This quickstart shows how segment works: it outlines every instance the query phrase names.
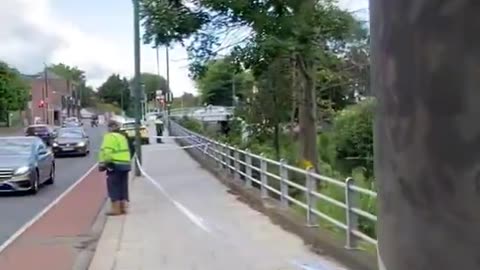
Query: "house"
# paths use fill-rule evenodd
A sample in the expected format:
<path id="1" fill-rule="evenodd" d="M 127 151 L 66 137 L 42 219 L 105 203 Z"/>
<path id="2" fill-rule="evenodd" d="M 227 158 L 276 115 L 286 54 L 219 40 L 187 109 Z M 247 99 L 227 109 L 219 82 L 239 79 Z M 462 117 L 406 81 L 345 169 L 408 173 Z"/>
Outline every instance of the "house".
<path id="1" fill-rule="evenodd" d="M 30 85 L 30 100 L 27 111 L 28 119 L 28 123 L 34 123 L 39 120 L 44 123 L 52 125 L 59 125 L 63 115 L 62 111 L 66 111 L 67 115 L 75 115 L 74 104 L 75 99 L 73 97 L 75 96 L 74 85 L 71 81 L 69 81 L 50 71 L 47 71 L 32 75 L 24 75 L 24 77 Z"/>

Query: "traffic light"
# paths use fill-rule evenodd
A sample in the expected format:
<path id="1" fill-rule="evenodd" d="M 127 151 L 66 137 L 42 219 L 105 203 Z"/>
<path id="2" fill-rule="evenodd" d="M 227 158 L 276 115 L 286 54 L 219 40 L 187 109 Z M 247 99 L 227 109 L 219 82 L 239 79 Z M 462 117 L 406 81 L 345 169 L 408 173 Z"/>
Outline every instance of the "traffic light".
<path id="1" fill-rule="evenodd" d="M 41 108 L 45 107 L 45 101 L 44 100 L 40 100 L 39 104 L 38 105 L 39 108 Z"/>

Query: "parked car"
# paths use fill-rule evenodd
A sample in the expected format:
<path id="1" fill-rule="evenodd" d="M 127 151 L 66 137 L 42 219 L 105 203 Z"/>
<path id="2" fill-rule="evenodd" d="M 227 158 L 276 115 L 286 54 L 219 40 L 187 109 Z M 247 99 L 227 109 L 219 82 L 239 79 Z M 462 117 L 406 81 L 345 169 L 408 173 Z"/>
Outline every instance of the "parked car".
<path id="1" fill-rule="evenodd" d="M 53 184 L 55 179 L 55 160 L 52 153 L 41 139 L 36 137 L 0 137 L 0 192 L 11 192 L 26 191 L 32 194 L 36 194 L 42 184 Z"/>
<path id="2" fill-rule="evenodd" d="M 25 133 L 26 136 L 34 136 L 38 137 L 43 140 L 44 143 L 48 146 L 50 146 L 52 141 L 54 137 L 54 133 L 52 128 L 50 126 L 43 124 L 38 124 L 36 125 L 31 125 L 26 128 Z"/>
<path id="3" fill-rule="evenodd" d="M 69 117 L 65 119 L 62 124 L 62 127 L 78 127 L 83 126 L 83 123 L 76 117 Z"/>
<path id="4" fill-rule="evenodd" d="M 120 129 L 126 133 L 129 138 L 134 138 L 135 136 L 135 121 L 133 120 L 128 119 L 121 123 L 120 124 Z M 140 128 L 140 134 L 141 140 L 143 144 L 149 144 L 149 133 L 147 128 L 145 125 L 141 125 Z"/>
<path id="5" fill-rule="evenodd" d="M 52 144 L 52 148 L 55 156 L 64 155 L 81 155 L 85 156 L 89 154 L 90 150 L 90 145 L 89 136 L 85 132 L 83 128 L 73 127 L 69 127 L 67 128 L 61 128 L 57 129 L 56 136 Z"/>

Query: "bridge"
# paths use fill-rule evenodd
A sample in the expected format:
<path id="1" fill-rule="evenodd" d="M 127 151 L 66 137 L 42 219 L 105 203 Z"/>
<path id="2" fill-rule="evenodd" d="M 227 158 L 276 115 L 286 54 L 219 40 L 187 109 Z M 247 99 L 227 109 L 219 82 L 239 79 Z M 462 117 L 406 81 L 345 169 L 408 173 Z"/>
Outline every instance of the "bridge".
<path id="1" fill-rule="evenodd" d="M 209 105 L 208 106 L 202 107 L 177 108 L 171 110 L 170 113 L 171 117 L 189 117 L 204 122 L 211 122 L 228 121 L 233 114 L 234 107 L 217 106 Z"/>

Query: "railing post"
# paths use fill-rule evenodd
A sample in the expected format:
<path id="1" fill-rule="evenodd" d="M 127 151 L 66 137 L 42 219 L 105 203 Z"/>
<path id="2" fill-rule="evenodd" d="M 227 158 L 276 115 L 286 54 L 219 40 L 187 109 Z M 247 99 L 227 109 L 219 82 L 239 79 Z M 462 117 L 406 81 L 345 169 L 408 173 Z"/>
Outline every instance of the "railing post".
<path id="1" fill-rule="evenodd" d="M 312 209 L 315 209 L 317 205 L 317 201 L 316 197 L 312 194 L 312 192 L 317 190 L 317 181 L 314 177 L 313 174 L 314 170 L 313 168 L 309 168 L 308 170 L 307 168 L 306 181 L 306 192 L 307 214 L 307 226 L 312 227 L 317 226 L 317 216 L 313 213 Z"/>
<path id="2" fill-rule="evenodd" d="M 239 163 L 240 157 L 239 152 L 237 148 L 235 147 L 233 151 L 234 151 L 234 176 L 233 174 L 235 180 L 241 179 L 240 170 L 240 161 Z"/>
<path id="3" fill-rule="evenodd" d="M 268 191 L 267 187 L 268 183 L 268 177 L 266 173 L 268 169 L 267 162 L 265 159 L 263 154 L 262 153 L 260 161 L 261 179 L 261 197 L 264 199 L 268 198 Z"/>
<path id="4" fill-rule="evenodd" d="M 227 172 L 229 172 L 229 166 L 228 168 L 229 162 L 229 150 L 227 146 L 225 145 L 223 145 L 222 148 L 223 149 L 222 154 L 223 164 L 224 162 L 223 167 L 226 171 Z"/>
<path id="5" fill-rule="evenodd" d="M 285 166 L 286 163 L 284 159 L 281 159 L 280 162 L 279 170 L 280 178 L 280 184 L 281 200 L 281 204 L 284 208 L 289 206 L 288 193 L 289 187 L 287 183 L 286 182 L 288 179 L 288 170 Z"/>
<path id="6" fill-rule="evenodd" d="M 358 218 L 356 214 L 352 210 L 353 208 L 358 206 L 358 197 L 356 193 L 351 189 L 354 183 L 354 178 L 348 177 L 345 181 L 345 191 L 346 213 L 346 223 L 347 227 L 346 236 L 346 244 L 345 248 L 352 249 L 356 248 L 356 240 L 353 231 L 358 229 Z"/>
<path id="7" fill-rule="evenodd" d="M 215 143 L 215 147 L 217 151 L 216 150 L 217 160 L 217 165 L 220 170 L 223 169 L 222 160 L 223 162 L 223 157 L 222 153 L 223 153 L 221 144 L 217 143 Z"/>
<path id="8" fill-rule="evenodd" d="M 250 154 L 250 152 L 247 148 L 245 156 L 246 170 L 246 179 L 245 179 L 247 188 L 251 188 L 252 186 L 252 158 Z"/>

